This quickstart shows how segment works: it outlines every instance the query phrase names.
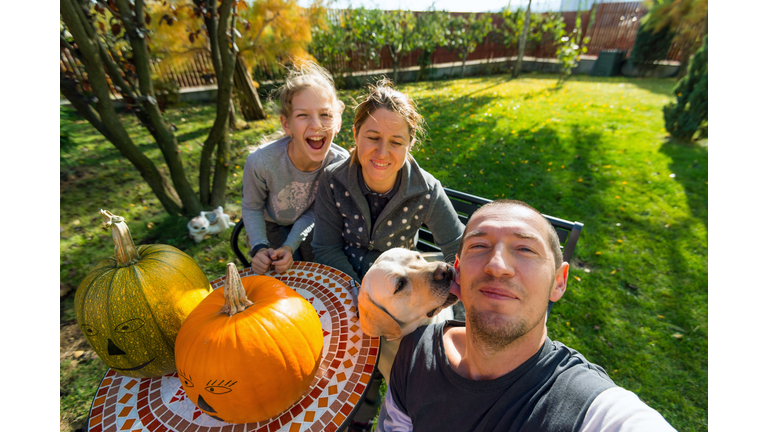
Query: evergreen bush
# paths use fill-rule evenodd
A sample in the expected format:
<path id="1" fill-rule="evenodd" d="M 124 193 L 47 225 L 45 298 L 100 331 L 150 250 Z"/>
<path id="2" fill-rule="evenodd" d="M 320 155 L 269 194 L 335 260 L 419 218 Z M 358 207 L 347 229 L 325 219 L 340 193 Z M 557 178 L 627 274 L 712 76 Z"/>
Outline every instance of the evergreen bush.
<path id="1" fill-rule="evenodd" d="M 631 63 L 640 70 L 641 76 L 650 69 L 654 62 L 665 59 L 670 47 L 674 34 L 668 25 L 655 33 L 651 26 L 642 23 L 638 28 L 634 44 L 631 51 L 630 58 Z"/>
<path id="2" fill-rule="evenodd" d="M 691 141 L 696 132 L 700 130 L 700 137 L 706 133 L 706 127 L 708 116 L 708 39 L 705 35 L 702 46 L 693 57 L 689 65 L 687 75 L 678 82 L 674 90 L 676 101 L 666 105 L 663 109 L 666 130 L 675 138 L 686 141 Z"/>

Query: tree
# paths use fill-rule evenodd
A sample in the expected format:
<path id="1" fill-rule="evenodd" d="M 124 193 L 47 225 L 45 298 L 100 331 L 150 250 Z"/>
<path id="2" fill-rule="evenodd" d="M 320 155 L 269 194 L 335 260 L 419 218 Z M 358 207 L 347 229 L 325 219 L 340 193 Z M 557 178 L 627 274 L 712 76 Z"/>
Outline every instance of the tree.
<path id="1" fill-rule="evenodd" d="M 251 66 L 258 63 L 267 64 L 276 64 L 289 62 L 297 58 L 307 57 L 306 48 L 311 39 L 310 24 L 322 10 L 317 2 L 306 9 L 299 8 L 296 0 L 258 0 L 248 4 L 244 2 L 238 3 L 239 13 L 235 16 L 238 26 L 235 30 L 238 36 L 236 61 L 234 75 L 234 85 L 241 113 L 247 122 L 267 118 L 257 92 L 258 83 L 254 83 L 251 72 Z M 162 23 L 167 20 L 168 25 L 156 26 L 151 51 L 166 62 L 178 63 L 202 52 L 207 56 L 211 56 L 210 41 L 206 39 L 203 26 L 194 10 L 172 3 L 152 3 L 152 21 Z"/>
<path id="2" fill-rule="evenodd" d="M 127 158 L 141 174 L 168 213 L 194 215 L 205 209 L 223 205 L 229 171 L 229 142 L 227 136 L 237 41 L 236 21 L 238 10 L 245 2 L 241 0 L 196 0 L 188 5 L 201 20 L 210 46 L 214 71 L 218 84 L 215 121 L 203 145 L 199 161 L 199 195 L 195 193 L 188 179 L 173 127 L 164 118 L 158 106 L 150 70 L 151 59 L 148 42 L 151 38 L 147 25 L 149 15 L 143 0 L 95 0 L 84 2 L 77 0 L 60 0 L 60 15 L 62 23 L 60 46 L 62 55 L 76 60 L 83 68 L 79 71 L 61 71 L 60 76 L 60 92 L 71 102 L 73 107 Z M 142 124 L 152 136 L 162 152 L 169 175 L 164 174 L 142 151 L 128 134 L 110 99 L 110 91 L 118 92 Z M 175 20 L 170 16 L 162 20 L 169 24 Z"/>
<path id="3" fill-rule="evenodd" d="M 399 63 L 404 56 L 414 50 L 416 45 L 417 19 L 413 12 L 409 10 L 395 10 L 386 12 L 382 14 L 381 31 L 386 46 L 393 60 L 393 82 L 397 85 L 398 79 Z"/>
<path id="4" fill-rule="evenodd" d="M 417 34 L 415 48 L 421 50 L 418 61 L 420 68 L 419 79 L 426 79 L 426 70 L 431 64 L 431 57 L 435 50 L 439 47 L 446 44 L 446 36 L 445 32 L 451 15 L 446 10 L 435 10 L 434 2 L 426 11 L 418 13 L 417 17 Z"/>
<path id="5" fill-rule="evenodd" d="M 523 26 L 519 36 L 518 47 L 518 53 L 517 58 L 516 65 L 513 71 L 513 76 L 517 78 L 522 67 L 522 63 L 524 54 L 525 53 L 526 37 L 529 29 L 531 12 L 531 4 L 532 0 L 529 0 L 525 15 Z"/>
<path id="6" fill-rule="evenodd" d="M 368 9 L 360 8 L 337 11 L 329 11 L 313 23 L 312 30 L 312 41 L 309 47 L 310 54 L 336 78 L 341 77 L 350 71 L 349 62 L 353 59 L 349 55 L 354 55 L 359 64 L 361 70 L 367 70 L 371 64 L 378 66 L 381 52 L 385 42 L 382 33 L 382 11 L 377 9 Z"/>
<path id="7" fill-rule="evenodd" d="M 484 14 L 477 18 L 475 13 L 471 13 L 468 18 L 461 16 L 453 17 L 449 22 L 447 36 L 447 42 L 450 48 L 459 52 L 462 58 L 461 77 L 464 77 L 465 69 L 465 65 L 468 54 L 474 52 L 478 44 L 484 40 L 492 28 L 492 22 L 490 14 Z"/>
<path id="8" fill-rule="evenodd" d="M 630 56 L 630 62 L 639 70 L 641 75 L 651 68 L 654 62 L 665 59 L 668 52 L 674 35 L 669 26 L 656 31 L 641 23 L 638 27 L 635 39 Z"/>
<path id="9" fill-rule="evenodd" d="M 672 28 L 675 34 L 671 42 L 681 48 L 681 62 L 677 79 L 681 79 L 687 73 L 690 56 L 700 47 L 704 37 L 708 31 L 707 21 L 708 13 L 708 0 L 652 0 L 645 2 L 648 6 L 648 12 L 641 20 L 641 24 L 655 31 L 660 31 L 666 27 Z"/>
<path id="10" fill-rule="evenodd" d="M 573 69 L 578 66 L 581 55 L 587 53 L 587 45 L 590 40 L 590 36 L 585 36 L 582 30 L 581 5 L 581 0 L 576 15 L 575 25 L 570 36 L 567 35 L 564 24 L 554 24 L 552 30 L 559 33 L 560 38 L 556 40 L 556 55 L 560 69 L 557 85 L 560 86 L 570 77 Z M 596 9 L 593 4 L 589 20 L 589 28 L 593 25 Z M 586 33 L 590 33 L 588 28 Z"/>
<path id="11" fill-rule="evenodd" d="M 522 68 L 522 63 L 526 45 L 530 43 L 540 42 L 542 37 L 541 31 L 544 20 L 540 14 L 530 14 L 530 0 L 528 7 L 525 11 L 519 8 L 513 11 L 511 8 L 511 2 L 501 10 L 501 14 L 503 21 L 500 34 L 500 41 L 505 46 L 509 46 L 516 42 L 518 45 L 518 54 L 516 64 L 512 72 L 513 77 L 517 77 Z"/>
<path id="12" fill-rule="evenodd" d="M 676 100 L 663 108 L 666 129 L 673 137 L 690 142 L 696 132 L 706 133 L 705 125 L 708 119 L 708 52 L 707 35 L 705 35 L 701 47 L 693 57 L 686 75 L 680 80 L 674 89 Z"/>

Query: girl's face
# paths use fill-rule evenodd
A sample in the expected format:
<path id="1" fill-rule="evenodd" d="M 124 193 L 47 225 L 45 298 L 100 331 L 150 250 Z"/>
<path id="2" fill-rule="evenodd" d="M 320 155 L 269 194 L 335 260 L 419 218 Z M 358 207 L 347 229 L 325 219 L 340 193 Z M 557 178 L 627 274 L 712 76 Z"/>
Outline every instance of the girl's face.
<path id="1" fill-rule="evenodd" d="M 341 123 L 341 116 L 336 112 L 333 99 L 317 89 L 307 88 L 295 94 L 292 99 L 292 111 L 290 118 L 280 117 L 283 128 L 286 134 L 292 136 L 288 151 L 290 159 L 299 170 L 306 172 L 310 172 L 320 168 L 324 159 L 329 151 L 331 142 L 340 129 Z"/>
<path id="2" fill-rule="evenodd" d="M 413 143 L 409 134 L 408 124 L 401 116 L 384 108 L 380 108 L 372 113 L 362 124 L 359 131 L 353 129 L 357 148 L 356 153 L 362 168 L 363 176 L 367 186 L 372 190 L 379 193 L 385 193 L 393 187 L 396 180 L 398 171 L 402 168 Z"/>

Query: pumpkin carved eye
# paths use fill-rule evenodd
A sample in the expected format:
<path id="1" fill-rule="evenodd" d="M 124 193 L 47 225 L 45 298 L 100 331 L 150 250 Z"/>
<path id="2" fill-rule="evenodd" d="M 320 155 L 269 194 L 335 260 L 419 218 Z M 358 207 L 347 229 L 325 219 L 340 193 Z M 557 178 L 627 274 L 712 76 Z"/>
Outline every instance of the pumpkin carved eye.
<path id="1" fill-rule="evenodd" d="M 238 382 L 236 381 L 227 381 L 225 384 L 223 379 L 216 385 L 216 380 L 212 380 L 207 383 L 205 390 L 213 394 L 218 395 L 228 393 L 232 391 L 231 387 Z"/>
<path id="2" fill-rule="evenodd" d="M 188 378 L 180 371 L 178 371 L 178 374 L 181 382 L 186 386 L 190 388 L 194 387 L 194 385 L 192 381 Z"/>
<path id="3" fill-rule="evenodd" d="M 144 322 L 141 318 L 136 318 L 131 320 L 126 321 L 116 326 L 115 331 L 119 333 L 130 333 L 135 331 L 139 329 L 144 326 Z"/>
<path id="4" fill-rule="evenodd" d="M 94 336 L 98 335 L 98 332 L 95 327 L 91 326 L 92 325 L 83 324 L 82 326 L 82 330 L 86 335 L 90 336 Z"/>
<path id="5" fill-rule="evenodd" d="M 205 390 L 213 394 L 223 394 L 228 393 L 232 391 L 232 389 L 224 386 L 209 386 L 205 388 Z"/>

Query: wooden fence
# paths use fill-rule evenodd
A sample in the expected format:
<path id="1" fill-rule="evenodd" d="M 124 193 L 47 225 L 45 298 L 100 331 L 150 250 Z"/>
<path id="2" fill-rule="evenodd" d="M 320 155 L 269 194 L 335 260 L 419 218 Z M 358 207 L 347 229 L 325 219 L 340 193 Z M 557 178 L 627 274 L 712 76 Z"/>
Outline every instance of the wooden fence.
<path id="1" fill-rule="evenodd" d="M 614 49 L 626 50 L 628 55 L 632 48 L 640 20 L 647 11 L 641 2 L 595 4 L 594 22 L 590 22 L 591 10 L 582 12 L 582 32 L 590 38 L 587 55 L 597 56 L 601 50 Z M 216 80 L 210 58 L 203 54 L 198 54 L 193 58 L 178 66 L 162 63 L 152 64 L 153 72 L 159 76 L 170 77 L 182 88 L 187 88 L 215 84 Z M 393 61 L 386 47 L 381 52 L 378 63 L 362 58 L 356 50 L 347 54 L 348 60 L 340 56 L 323 65 L 333 73 L 386 69 L 393 68 Z M 469 54 L 467 60 L 491 60 L 502 57 L 517 56 L 517 42 L 509 46 L 503 46 L 492 33 L 477 48 L 474 52 Z M 537 43 L 527 43 L 525 56 L 540 58 L 555 58 L 555 47 L 553 41 L 544 35 L 543 40 Z M 60 61 L 62 72 L 75 75 L 82 82 L 83 68 L 63 49 Z M 431 54 L 431 64 L 449 63 L 460 61 L 460 56 L 457 52 L 441 47 Z M 280 79 L 280 69 L 266 64 L 258 64 L 253 66 L 254 75 L 260 79 Z M 417 50 L 406 55 L 400 62 L 400 68 L 417 66 L 421 52 Z M 566 32 L 571 32 L 575 25 L 577 12 L 562 12 L 566 27 Z M 673 43 L 666 55 L 666 59 L 680 61 L 681 49 Z M 492 14 L 494 28 L 499 28 L 503 21 L 500 13 Z M 339 10 L 336 20 L 348 10 Z M 470 15 L 467 13 L 452 13 L 453 15 Z M 331 17 L 332 24 L 335 17 Z"/>

